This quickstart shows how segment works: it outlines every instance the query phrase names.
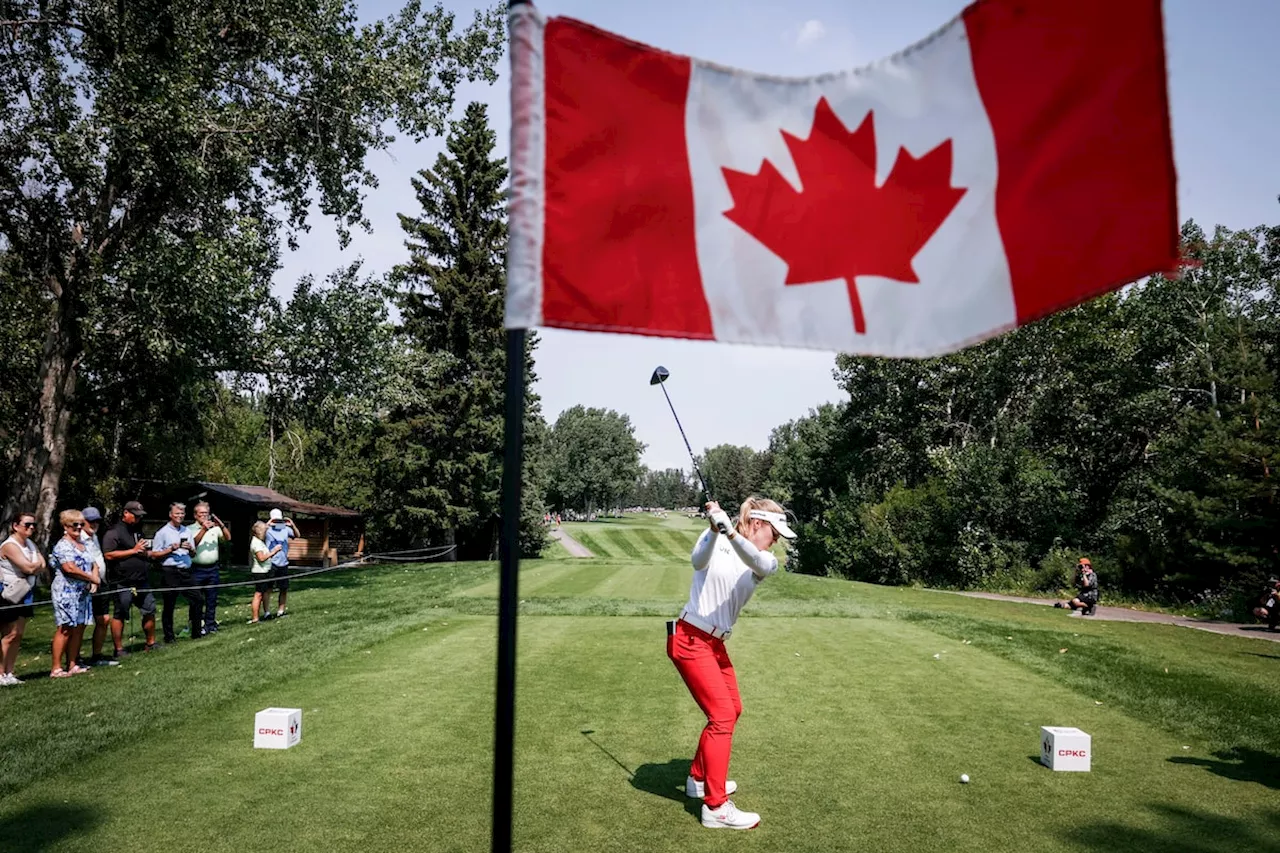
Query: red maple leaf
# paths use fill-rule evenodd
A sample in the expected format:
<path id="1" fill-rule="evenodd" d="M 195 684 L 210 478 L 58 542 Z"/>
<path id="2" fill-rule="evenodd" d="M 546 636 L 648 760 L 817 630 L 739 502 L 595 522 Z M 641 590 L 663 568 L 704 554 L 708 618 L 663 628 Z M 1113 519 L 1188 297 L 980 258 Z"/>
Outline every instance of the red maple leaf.
<path id="1" fill-rule="evenodd" d="M 869 112 L 857 130 L 850 133 L 824 98 L 819 101 L 808 140 L 782 133 L 801 180 L 802 190 L 795 190 L 767 159 L 755 175 L 722 168 L 735 205 L 723 214 L 788 263 L 787 285 L 811 283 L 843 278 L 847 284 L 857 334 L 865 333 L 865 321 L 854 281 L 858 275 L 876 275 L 908 283 L 919 283 L 911 261 L 956 206 L 967 190 L 951 186 L 952 155 L 950 138 L 917 160 L 902 147 L 883 186 L 876 187 L 876 145 L 873 114 Z"/>

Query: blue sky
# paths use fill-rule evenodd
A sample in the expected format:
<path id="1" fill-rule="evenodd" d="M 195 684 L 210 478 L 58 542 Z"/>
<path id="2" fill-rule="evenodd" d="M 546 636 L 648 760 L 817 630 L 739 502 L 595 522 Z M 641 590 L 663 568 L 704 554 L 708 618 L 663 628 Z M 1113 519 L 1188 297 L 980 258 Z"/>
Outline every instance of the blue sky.
<path id="1" fill-rule="evenodd" d="M 723 442 L 765 448 L 771 429 L 843 394 L 832 379 L 833 354 L 550 330 L 541 330 L 537 389 L 549 422 L 574 403 L 612 409 L 629 415 L 647 449 L 643 461 L 652 468 L 689 467 L 687 454 L 660 391 L 646 384 L 655 365 L 664 364 L 673 374 L 667 386 L 695 451 Z M 1164 0 L 1180 218 L 1238 228 L 1280 221 L 1280 17 L 1280 2 L 1265 0 Z M 967 5 L 960 0 L 708 0 L 544 0 L 539 5 L 547 14 L 570 16 L 668 50 L 760 72 L 790 75 L 826 72 L 861 65 L 901 49 L 938 28 Z M 347 251 L 340 251 L 331 224 L 316 217 L 298 252 L 287 254 L 275 285 L 283 297 L 302 274 L 323 275 L 359 257 L 369 272 L 382 273 L 407 257 L 395 213 L 418 211 L 408 179 L 416 170 L 431 166 L 442 145 L 436 139 L 417 145 L 405 141 L 372 156 L 370 163 L 382 185 L 365 200 L 373 234 L 356 233 Z M 510 123 L 505 64 L 498 85 L 466 87 L 459 98 L 459 110 L 469 99 L 487 102 L 503 156 Z M 395 2 L 365 2 L 360 8 L 362 19 L 384 17 L 396 8 Z M 463 19 L 483 3 L 444 0 Z M 716 390 L 737 386 L 746 392 L 727 395 Z"/>

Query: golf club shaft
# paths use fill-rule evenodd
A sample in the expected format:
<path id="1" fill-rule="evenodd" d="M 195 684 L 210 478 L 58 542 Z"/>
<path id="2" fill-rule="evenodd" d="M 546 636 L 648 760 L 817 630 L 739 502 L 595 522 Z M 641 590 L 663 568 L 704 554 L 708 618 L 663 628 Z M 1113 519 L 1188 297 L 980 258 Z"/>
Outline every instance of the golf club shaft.
<path id="1" fill-rule="evenodd" d="M 662 390 L 670 408 L 691 459 L 692 466 L 701 484 L 706 502 L 712 501 L 710 490 L 707 482 L 700 469 L 672 402 L 665 388 L 665 384 L 660 384 Z M 724 524 L 718 524 L 721 534 L 728 535 L 728 531 Z"/>

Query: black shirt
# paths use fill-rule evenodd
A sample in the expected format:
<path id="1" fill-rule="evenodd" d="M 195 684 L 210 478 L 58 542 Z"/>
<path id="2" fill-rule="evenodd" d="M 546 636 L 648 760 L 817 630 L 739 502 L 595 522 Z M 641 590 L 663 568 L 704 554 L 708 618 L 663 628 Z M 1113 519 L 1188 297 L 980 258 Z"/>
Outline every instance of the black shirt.
<path id="1" fill-rule="evenodd" d="M 135 555 L 119 560 L 107 559 L 108 579 L 114 583 L 143 583 L 147 581 L 150 562 L 144 550 Z M 131 550 L 142 538 L 140 525 L 131 527 L 121 520 L 107 532 L 102 542 L 102 550 L 104 555 L 111 552 Z"/>

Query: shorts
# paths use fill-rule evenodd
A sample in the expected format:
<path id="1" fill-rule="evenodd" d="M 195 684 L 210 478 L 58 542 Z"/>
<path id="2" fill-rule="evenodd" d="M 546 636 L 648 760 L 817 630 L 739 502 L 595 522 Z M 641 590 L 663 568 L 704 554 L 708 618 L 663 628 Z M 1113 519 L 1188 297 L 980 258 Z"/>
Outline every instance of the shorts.
<path id="1" fill-rule="evenodd" d="M 5 626 L 22 618 L 32 618 L 34 615 L 34 606 L 30 604 L 10 605 L 6 601 L 0 600 L 0 626 Z"/>
<path id="2" fill-rule="evenodd" d="M 270 570 L 266 575 L 266 580 L 256 583 L 254 588 L 256 592 L 264 594 L 270 592 L 273 586 L 280 592 L 287 592 L 289 588 L 288 567 L 272 566 Z"/>
<path id="3" fill-rule="evenodd" d="M 100 589 L 98 593 L 93 594 L 91 598 L 92 606 L 92 613 L 95 619 L 109 615 L 110 605 L 111 601 L 114 597 L 114 590 L 104 590 Z"/>
<path id="4" fill-rule="evenodd" d="M 136 588 L 122 588 L 115 591 L 111 597 L 114 601 L 114 618 L 122 622 L 129 619 L 131 607 L 136 604 L 143 618 L 154 617 L 156 609 L 154 596 L 150 589 L 145 586 L 141 585 Z"/>

